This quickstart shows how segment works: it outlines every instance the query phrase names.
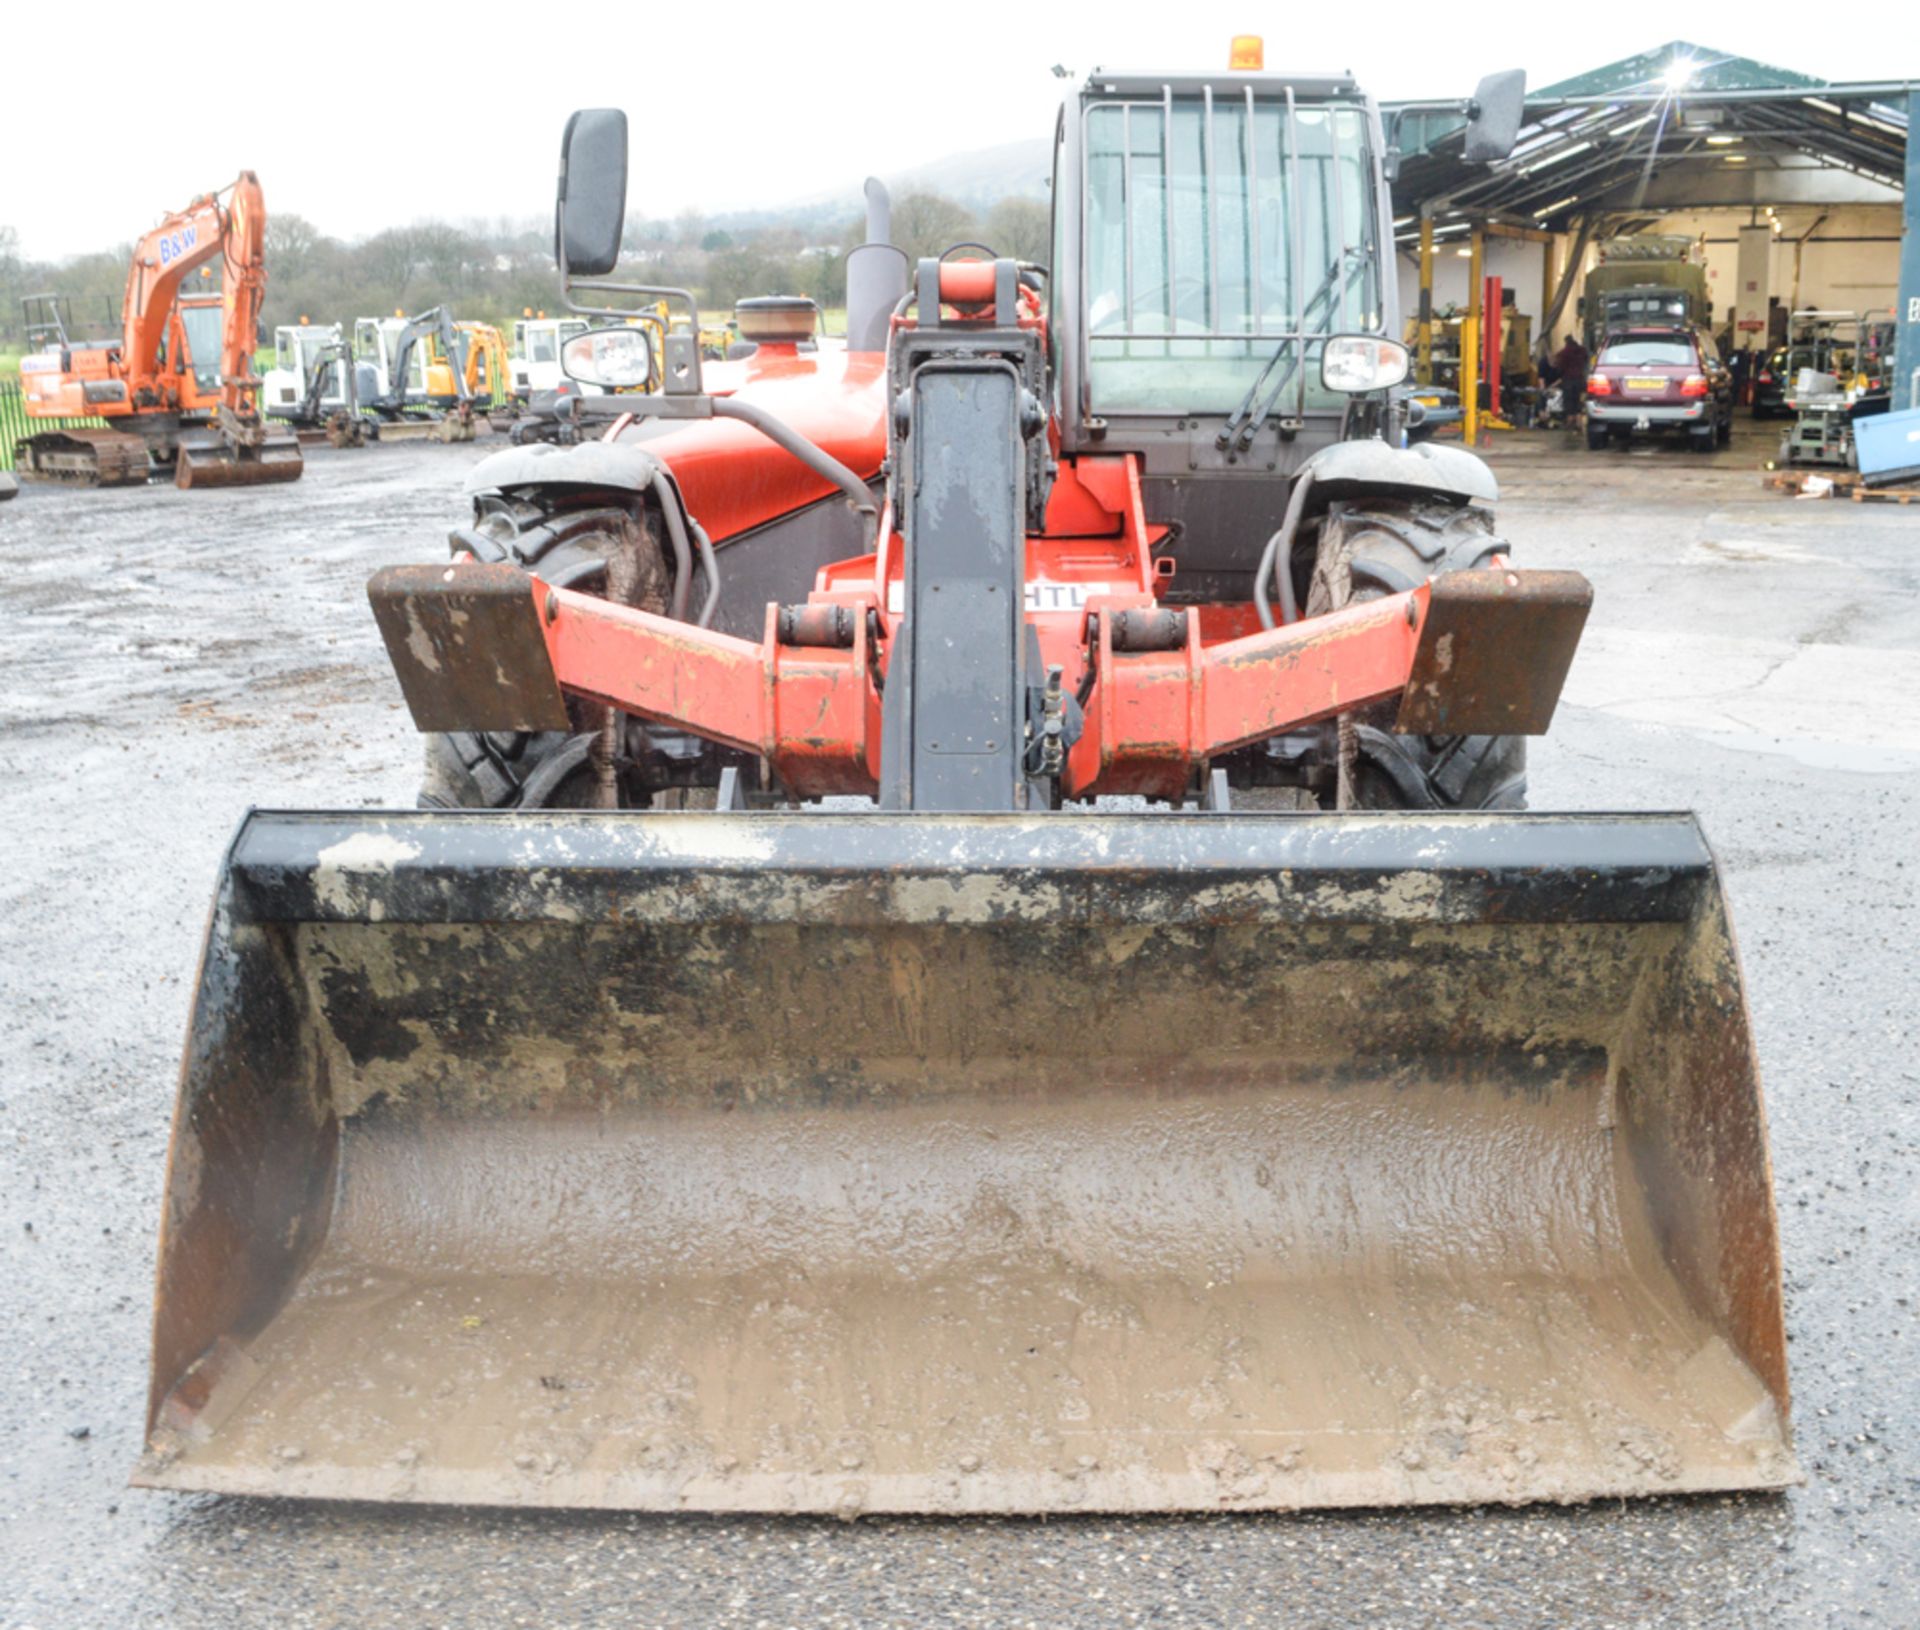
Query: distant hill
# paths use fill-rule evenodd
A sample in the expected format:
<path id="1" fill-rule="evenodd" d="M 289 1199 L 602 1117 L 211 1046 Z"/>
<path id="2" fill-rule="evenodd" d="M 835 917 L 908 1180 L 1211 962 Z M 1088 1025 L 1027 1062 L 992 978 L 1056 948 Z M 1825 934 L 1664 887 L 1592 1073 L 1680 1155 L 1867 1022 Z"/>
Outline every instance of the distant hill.
<path id="1" fill-rule="evenodd" d="M 1023 139 L 945 157 L 881 177 L 896 197 L 914 191 L 938 193 L 980 212 L 1008 196 L 1047 198 L 1052 162 L 1051 137 Z M 788 225 L 804 229 L 838 225 L 858 217 L 863 211 L 863 178 L 855 178 L 841 185 L 785 204 L 718 212 L 712 218 L 712 225 L 724 228 L 758 228 Z"/>
<path id="2" fill-rule="evenodd" d="M 1052 142 L 1050 136 L 1023 139 L 946 157 L 899 174 L 882 177 L 894 192 L 917 190 L 939 193 L 979 209 L 1010 196 L 1047 197 L 1052 161 Z"/>

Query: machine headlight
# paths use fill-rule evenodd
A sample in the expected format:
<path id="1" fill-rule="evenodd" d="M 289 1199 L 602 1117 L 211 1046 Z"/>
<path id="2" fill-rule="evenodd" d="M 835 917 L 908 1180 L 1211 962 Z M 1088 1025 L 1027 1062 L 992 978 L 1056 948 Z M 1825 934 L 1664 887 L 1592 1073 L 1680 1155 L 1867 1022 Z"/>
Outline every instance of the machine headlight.
<path id="1" fill-rule="evenodd" d="M 1392 340 L 1370 335 L 1339 335 L 1328 338 L 1323 348 L 1321 374 L 1323 386 L 1330 391 L 1354 394 L 1386 389 L 1401 382 L 1408 373 L 1408 353 L 1404 346 Z"/>
<path id="2" fill-rule="evenodd" d="M 643 327 L 623 326 L 588 331 L 567 341 L 562 350 L 562 370 L 572 380 L 611 389 L 646 387 L 653 375 L 653 353 L 650 335 Z"/>

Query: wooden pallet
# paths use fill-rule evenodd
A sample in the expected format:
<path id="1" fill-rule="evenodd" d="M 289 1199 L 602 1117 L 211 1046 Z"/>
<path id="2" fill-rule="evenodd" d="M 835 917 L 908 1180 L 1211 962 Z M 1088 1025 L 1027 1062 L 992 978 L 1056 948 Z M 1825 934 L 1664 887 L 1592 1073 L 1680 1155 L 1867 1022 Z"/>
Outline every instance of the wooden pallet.
<path id="1" fill-rule="evenodd" d="M 1766 489 L 1798 496 L 1803 493 L 1810 477 L 1819 477 L 1832 483 L 1825 496 L 1838 499 L 1850 498 L 1855 503 L 1878 502 L 1908 505 L 1920 502 L 1920 488 L 1908 487 L 1871 488 L 1863 484 L 1858 474 L 1851 471 L 1841 471 L 1830 474 L 1820 467 L 1797 467 L 1762 472 L 1762 484 Z"/>
<path id="2" fill-rule="evenodd" d="M 1797 496 L 1804 491 L 1809 478 L 1817 476 L 1835 482 L 1835 492 L 1840 487 L 1835 477 L 1827 475 L 1824 470 L 1808 467 L 1769 470 L 1762 473 L 1762 485 L 1767 489 Z"/>

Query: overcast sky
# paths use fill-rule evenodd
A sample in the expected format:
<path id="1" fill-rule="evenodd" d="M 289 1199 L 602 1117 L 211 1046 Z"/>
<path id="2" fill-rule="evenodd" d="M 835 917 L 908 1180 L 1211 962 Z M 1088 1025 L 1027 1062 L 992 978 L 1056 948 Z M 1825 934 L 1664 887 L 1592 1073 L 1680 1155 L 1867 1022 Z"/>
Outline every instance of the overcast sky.
<path id="1" fill-rule="evenodd" d="M 14 53 L 6 100 L 16 151 L 0 175 L 0 224 L 17 228 L 27 257 L 58 257 L 125 242 L 195 194 L 254 168 L 269 204 L 349 239 L 422 218 L 528 217 L 550 210 L 559 133 L 570 108 L 608 103 L 628 108 L 634 137 L 630 205 L 653 216 L 778 204 L 846 186 L 853 207 L 859 178 L 1050 131 L 1063 86 L 1049 69 L 1222 67 L 1234 32 L 1264 32 L 1269 69 L 1351 69 L 1374 94 L 1390 97 L 1465 95 L 1483 72 L 1519 66 L 1540 86 L 1677 37 L 1836 80 L 1920 74 L 1920 31 L 1905 0 L 1869 0 L 1834 13 L 1844 26 L 1810 27 L 1783 5 L 1697 0 L 1682 8 L 1577 0 L 1512 7 L 1339 3 L 970 5 L 736 3 L 560 6 L 287 3 L 166 9 L 94 0 L 59 49 L 35 61 Z M 124 45 L 139 62 L 125 69 L 110 59 Z"/>

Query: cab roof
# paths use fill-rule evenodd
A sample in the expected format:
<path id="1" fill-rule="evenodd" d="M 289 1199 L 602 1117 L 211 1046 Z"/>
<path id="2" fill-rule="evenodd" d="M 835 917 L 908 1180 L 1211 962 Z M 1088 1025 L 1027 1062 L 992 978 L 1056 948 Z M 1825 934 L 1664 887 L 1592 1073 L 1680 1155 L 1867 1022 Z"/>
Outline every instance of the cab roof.
<path id="1" fill-rule="evenodd" d="M 1283 98 L 1290 88 L 1297 100 L 1321 100 L 1362 97 L 1364 93 L 1351 73 L 1277 73 L 1229 70 L 1179 73 L 1138 71 L 1112 71 L 1096 68 L 1089 75 L 1082 94 L 1098 96 L 1125 96 L 1198 95 L 1210 88 L 1217 98 L 1226 94 L 1238 98 L 1250 89 L 1256 98 Z"/>

